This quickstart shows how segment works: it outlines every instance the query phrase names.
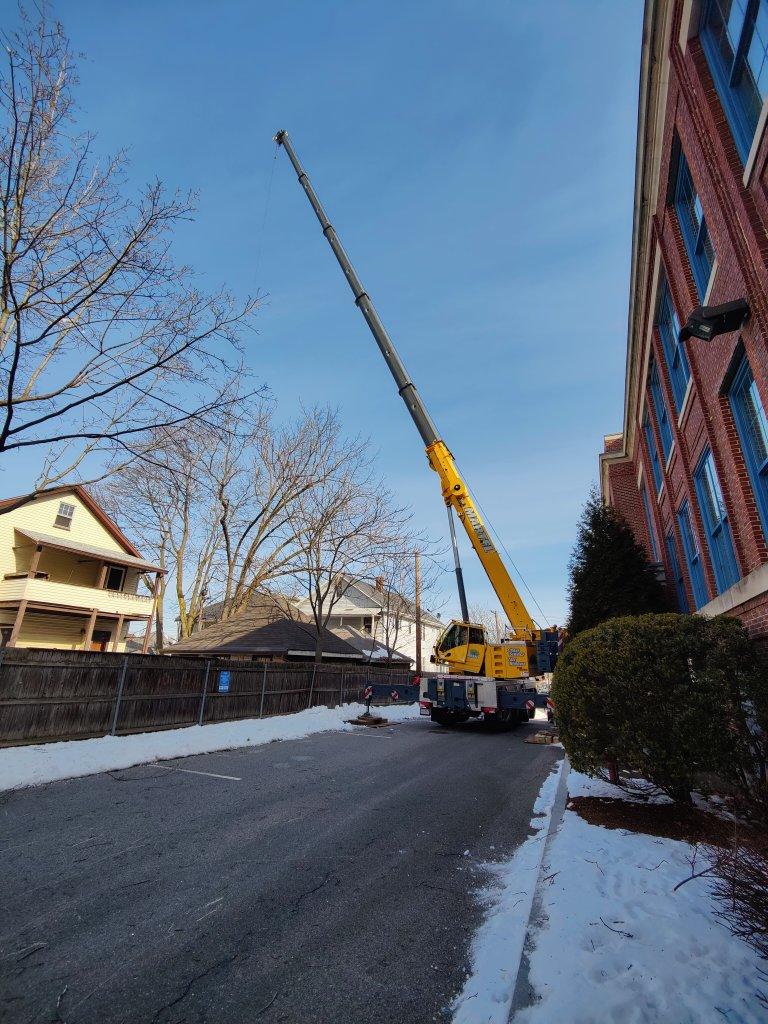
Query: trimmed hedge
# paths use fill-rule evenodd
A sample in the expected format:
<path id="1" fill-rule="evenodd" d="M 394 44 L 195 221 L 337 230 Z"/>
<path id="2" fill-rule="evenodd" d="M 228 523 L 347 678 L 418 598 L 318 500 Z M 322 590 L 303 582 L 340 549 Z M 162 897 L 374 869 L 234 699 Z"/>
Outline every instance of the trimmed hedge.
<path id="1" fill-rule="evenodd" d="M 675 799 L 689 801 L 691 790 L 706 788 L 708 775 L 735 785 L 748 799 L 764 802 L 766 775 L 766 732 L 768 728 L 768 678 L 739 620 L 723 617 L 712 619 L 669 613 L 614 618 L 582 633 L 568 643 L 557 664 L 552 689 L 560 735 L 575 769 L 591 774 L 601 774 L 609 760 L 646 778 Z"/>

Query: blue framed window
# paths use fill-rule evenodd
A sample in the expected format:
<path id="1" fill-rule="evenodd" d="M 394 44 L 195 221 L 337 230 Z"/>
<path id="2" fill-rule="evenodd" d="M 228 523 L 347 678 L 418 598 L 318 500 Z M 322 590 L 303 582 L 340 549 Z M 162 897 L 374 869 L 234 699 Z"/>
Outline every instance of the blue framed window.
<path id="1" fill-rule="evenodd" d="M 684 345 L 679 339 L 680 331 L 680 323 L 673 305 L 667 279 L 663 277 L 660 286 L 656 321 L 669 373 L 677 413 L 681 409 L 690 376 L 690 369 Z"/>
<path id="2" fill-rule="evenodd" d="M 735 555 L 727 513 L 711 450 L 706 449 L 701 458 L 694 474 L 694 480 L 709 548 L 718 593 L 722 593 L 739 580 L 740 575 Z"/>
<path id="3" fill-rule="evenodd" d="M 648 454 L 651 464 L 654 481 L 656 487 L 657 495 L 660 491 L 662 486 L 662 475 L 657 446 L 648 411 L 646 408 L 643 420 L 643 430 L 645 437 Z"/>
<path id="4" fill-rule="evenodd" d="M 689 607 L 687 594 L 684 579 L 677 554 L 677 550 L 673 533 L 671 529 L 665 538 L 665 545 L 668 558 L 668 562 L 674 581 L 678 607 L 679 611 L 685 614 L 689 613 Z"/>
<path id="5" fill-rule="evenodd" d="M 678 511 L 678 520 L 685 558 L 691 583 L 695 606 L 698 610 L 709 601 L 700 550 L 694 529 L 691 521 L 689 505 L 686 499 L 681 505 Z"/>
<path id="6" fill-rule="evenodd" d="M 763 103 L 768 93 L 768 0 L 705 0 L 700 27 L 700 39 L 722 105 L 726 114 L 741 161 L 745 163 L 749 154 Z"/>
<path id="7" fill-rule="evenodd" d="M 700 199 L 695 189 L 689 167 L 684 154 L 681 149 L 679 155 L 674 197 L 674 203 L 692 272 L 699 296 L 702 300 L 705 295 L 714 261 L 714 252 Z"/>
<path id="8" fill-rule="evenodd" d="M 657 365 L 654 359 L 651 359 L 649 373 L 649 385 L 663 450 L 665 462 L 668 460 L 672 445 L 672 432 L 666 405 L 663 395 L 661 381 Z"/>
<path id="9" fill-rule="evenodd" d="M 729 390 L 728 395 L 747 469 L 761 519 L 764 534 L 768 537 L 768 422 L 748 360 L 744 355 Z"/>
<path id="10" fill-rule="evenodd" d="M 658 548 L 651 510 L 646 487 L 643 483 L 641 486 L 641 495 L 649 538 L 652 558 L 655 563 L 660 561 Z"/>

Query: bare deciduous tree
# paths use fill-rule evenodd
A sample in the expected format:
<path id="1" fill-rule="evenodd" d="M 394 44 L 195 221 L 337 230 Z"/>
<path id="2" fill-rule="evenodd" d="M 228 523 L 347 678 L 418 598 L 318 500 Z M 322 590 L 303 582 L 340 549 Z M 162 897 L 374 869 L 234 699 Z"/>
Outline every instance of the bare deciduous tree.
<path id="1" fill-rule="evenodd" d="M 469 607 L 469 618 L 471 622 L 483 626 L 487 644 L 499 644 L 505 636 L 509 635 L 509 627 L 501 616 L 495 611 L 479 605 Z"/>
<path id="2" fill-rule="evenodd" d="M 315 656 L 316 663 L 322 660 L 323 635 L 334 608 L 354 579 L 370 579 L 393 552 L 405 549 L 409 528 L 409 514 L 396 506 L 392 496 L 371 473 L 371 458 L 367 445 L 357 443 L 347 448 L 347 457 L 336 472 L 301 496 L 294 506 L 291 517 L 298 544 L 294 577 L 308 599 L 317 633 Z"/>
<path id="3" fill-rule="evenodd" d="M 32 18 L 22 8 L 20 29 L 5 37 L 7 64 L 0 76 L 0 223 L 2 254 L 0 293 L 0 452 L 47 449 L 40 485 L 49 484 L 82 469 L 89 456 L 108 466 L 151 451 L 156 431 L 208 415 L 223 403 L 210 382 L 232 379 L 240 331 L 250 325 L 256 302 L 250 299 L 238 305 L 224 290 L 210 296 L 195 289 L 189 269 L 175 264 L 170 253 L 171 230 L 193 212 L 192 196 L 166 195 L 160 183 L 149 184 L 135 201 L 124 188 L 125 154 L 98 163 L 93 156 L 93 135 L 76 133 L 73 91 L 77 81 L 74 58 L 64 31 L 41 2 Z"/>

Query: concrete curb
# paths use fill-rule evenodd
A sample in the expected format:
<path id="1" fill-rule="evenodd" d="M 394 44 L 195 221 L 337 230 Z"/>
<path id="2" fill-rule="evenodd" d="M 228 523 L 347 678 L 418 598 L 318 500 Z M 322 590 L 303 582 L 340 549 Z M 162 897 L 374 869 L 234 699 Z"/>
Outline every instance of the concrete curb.
<path id="1" fill-rule="evenodd" d="M 521 958 L 518 964 L 508 1022 L 513 1022 L 517 1011 L 529 1006 L 535 1001 L 535 994 L 528 981 L 529 963 L 527 952 L 534 927 L 541 908 L 541 887 L 543 866 L 557 830 L 562 820 L 567 801 L 567 780 L 571 766 L 565 753 L 561 762 L 561 773 L 550 811 L 550 819 L 546 835 L 542 844 L 536 880 L 533 889 L 533 896 L 526 926 Z"/>

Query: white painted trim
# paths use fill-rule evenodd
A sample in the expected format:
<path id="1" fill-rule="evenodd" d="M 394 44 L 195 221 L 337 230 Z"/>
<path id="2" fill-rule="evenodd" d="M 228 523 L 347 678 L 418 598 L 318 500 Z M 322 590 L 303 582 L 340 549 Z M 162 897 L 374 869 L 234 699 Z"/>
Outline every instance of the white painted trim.
<path id="1" fill-rule="evenodd" d="M 698 29 L 700 13 L 700 0 L 684 0 L 678 42 L 683 54 L 686 50 L 688 41 L 698 33 Z"/>
<path id="2" fill-rule="evenodd" d="M 666 481 L 663 478 L 661 487 L 658 492 L 656 496 L 656 500 L 657 506 L 659 506 L 664 494 Z"/>
<path id="3" fill-rule="evenodd" d="M 706 291 L 701 304 L 705 306 L 708 305 L 714 285 L 718 267 L 718 259 L 716 257 L 713 263 L 710 274 Z"/>
<path id="4" fill-rule="evenodd" d="M 643 480 L 643 465 L 642 460 L 638 460 L 637 485 L 638 491 L 640 491 Z"/>
<path id="5" fill-rule="evenodd" d="M 665 472 L 669 473 L 668 472 L 670 463 L 675 452 L 676 442 L 674 438 L 673 438 L 669 453 L 665 463 Z"/>
<path id="6" fill-rule="evenodd" d="M 755 164 L 758 151 L 760 147 L 768 119 L 768 96 L 763 104 L 743 173 L 743 184 L 745 188 L 748 187 Z"/>
<path id="7" fill-rule="evenodd" d="M 697 613 L 706 618 L 711 618 L 739 607 L 747 602 L 768 592 L 768 562 L 752 571 L 723 593 L 699 609 Z"/>
<path id="8" fill-rule="evenodd" d="M 691 374 L 689 378 L 681 407 L 677 419 L 678 428 L 681 429 L 681 424 L 687 410 L 693 390 L 693 378 Z"/>

